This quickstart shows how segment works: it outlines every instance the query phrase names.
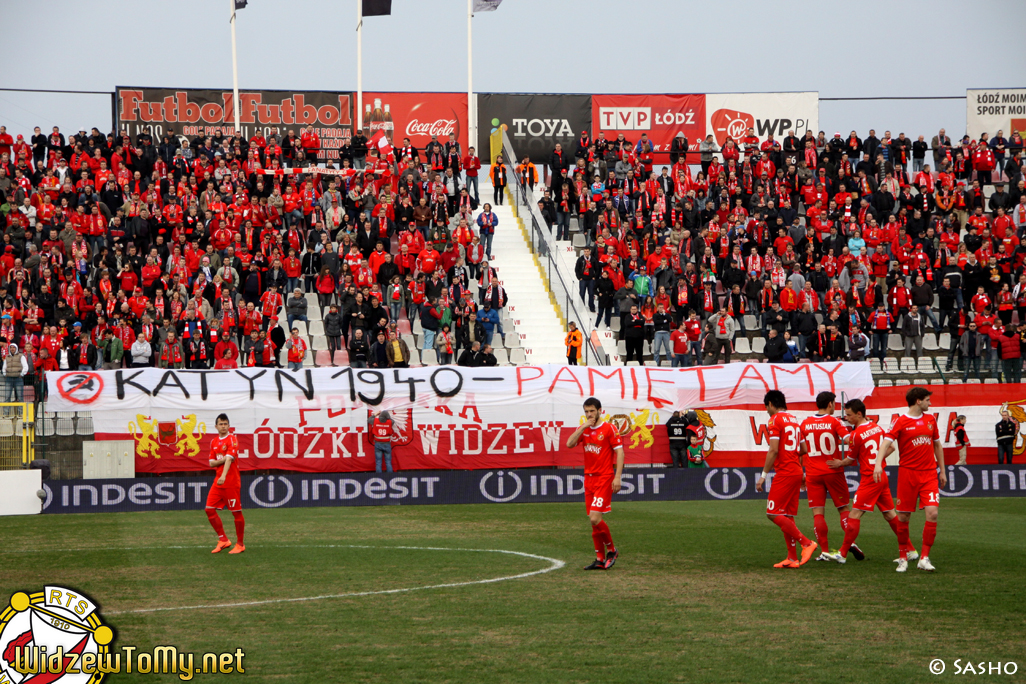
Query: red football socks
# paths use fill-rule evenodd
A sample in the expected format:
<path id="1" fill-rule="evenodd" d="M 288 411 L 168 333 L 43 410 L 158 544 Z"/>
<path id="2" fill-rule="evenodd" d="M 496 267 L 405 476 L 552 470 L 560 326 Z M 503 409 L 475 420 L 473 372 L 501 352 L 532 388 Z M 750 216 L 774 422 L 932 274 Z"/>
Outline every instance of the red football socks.
<path id="1" fill-rule="evenodd" d="M 603 535 L 603 539 L 606 546 L 609 551 L 615 551 L 615 546 L 612 539 L 611 532 L 606 522 L 604 520 L 599 523 L 598 527 L 601 531 Z"/>
<path id="2" fill-rule="evenodd" d="M 846 530 L 849 521 L 849 517 L 850 511 L 846 510 L 840 510 L 839 512 L 842 530 Z"/>
<path id="3" fill-rule="evenodd" d="M 809 540 L 802 534 L 790 517 L 782 515 L 773 516 L 773 522 L 781 528 L 784 535 L 788 548 L 788 559 L 797 560 L 797 555 L 796 544 L 801 543 L 804 547 Z"/>
<path id="4" fill-rule="evenodd" d="M 904 521 L 898 520 L 897 525 L 897 535 L 899 546 L 899 557 L 902 559 L 907 559 L 907 555 L 909 544 L 909 525 L 908 521 Z"/>
<path id="5" fill-rule="evenodd" d="M 237 542 L 240 546 L 244 546 L 243 538 L 244 539 L 245 520 L 241 511 L 233 511 L 234 518 L 237 537 Z"/>
<path id="6" fill-rule="evenodd" d="M 922 557 L 929 557 L 930 550 L 935 541 L 937 523 L 935 522 L 925 521 L 923 536 Z"/>
<path id="7" fill-rule="evenodd" d="M 229 541 L 225 533 L 222 522 L 216 509 L 207 508 L 206 511 L 207 516 L 214 530 L 217 534 L 220 541 Z"/>
<path id="8" fill-rule="evenodd" d="M 846 526 L 843 543 L 840 550 L 841 555 L 846 558 L 851 546 L 858 537 L 860 529 L 860 519 L 848 518 L 846 521 Z"/>
<path id="9" fill-rule="evenodd" d="M 897 515 L 887 521 L 890 526 L 897 537 L 899 537 L 899 547 L 901 547 L 900 540 L 899 529 L 899 525 Z M 910 553 L 915 551 L 914 546 L 909 542 L 904 546 L 906 553 Z"/>
<path id="10" fill-rule="evenodd" d="M 594 546 L 598 560 L 603 561 L 605 560 L 605 547 L 604 536 L 598 525 L 592 525 L 592 537 Z"/>
<path id="11" fill-rule="evenodd" d="M 825 552 L 829 551 L 828 538 L 828 529 L 824 514 L 814 514 L 814 529 L 817 542 L 822 550 Z"/>

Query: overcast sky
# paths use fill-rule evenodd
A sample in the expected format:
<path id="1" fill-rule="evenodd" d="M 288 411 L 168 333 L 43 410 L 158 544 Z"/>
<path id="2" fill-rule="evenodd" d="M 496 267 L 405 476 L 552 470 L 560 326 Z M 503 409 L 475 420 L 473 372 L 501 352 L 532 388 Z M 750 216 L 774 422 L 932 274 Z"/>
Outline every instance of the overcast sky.
<path id="1" fill-rule="evenodd" d="M 866 0 L 860 3 L 738 0 L 698 3 L 675 0 L 505 0 L 497 12 L 479 14 L 474 21 L 474 85 L 477 92 L 665 93 L 819 91 L 821 97 L 964 96 L 966 88 L 1023 86 L 1026 58 L 1022 40 L 1023 0 Z M 8 63 L 0 79 L 0 87 L 108 91 L 119 85 L 231 89 L 229 0 L 50 0 L 46 3 L 1 0 L 7 30 L 3 43 Z M 253 0 L 237 16 L 240 85 L 243 89 L 354 90 L 356 86 L 356 0 Z M 388 91 L 465 91 L 466 87 L 466 0 L 393 0 L 393 15 L 364 20 L 364 89 Z M 820 128 L 828 132 L 875 129 L 931 135 L 942 125 L 955 135 L 965 131 L 965 100 L 820 102 Z M 110 96 L 26 94 L 0 91 L 0 121 L 13 134 L 59 125 L 65 132 L 95 125 L 106 133 L 111 127 Z"/>

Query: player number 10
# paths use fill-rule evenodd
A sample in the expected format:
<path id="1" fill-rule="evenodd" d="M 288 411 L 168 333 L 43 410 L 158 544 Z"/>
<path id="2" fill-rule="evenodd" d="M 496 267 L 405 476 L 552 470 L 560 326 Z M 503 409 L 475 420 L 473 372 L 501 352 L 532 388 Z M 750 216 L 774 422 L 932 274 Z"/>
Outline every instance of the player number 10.
<path id="1" fill-rule="evenodd" d="M 836 451 L 837 446 L 834 434 L 829 432 L 819 433 L 819 443 L 817 449 L 816 438 L 817 433 L 810 433 L 807 440 L 809 447 L 809 456 L 816 457 L 833 455 Z"/>

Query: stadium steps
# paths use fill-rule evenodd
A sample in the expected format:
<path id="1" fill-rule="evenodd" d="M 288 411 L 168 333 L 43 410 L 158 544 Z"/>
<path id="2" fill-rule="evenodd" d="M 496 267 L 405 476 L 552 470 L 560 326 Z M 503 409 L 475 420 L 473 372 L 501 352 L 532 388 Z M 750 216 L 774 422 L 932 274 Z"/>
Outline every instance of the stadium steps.
<path id="1" fill-rule="evenodd" d="M 498 226 L 493 240 L 491 264 L 495 269 L 508 295 L 507 315 L 514 322 L 519 343 L 529 364 L 566 363 L 564 342 L 565 333 L 559 313 L 550 296 L 543 278 L 518 221 L 514 215 L 507 195 L 504 205 L 492 207 L 498 218 Z M 480 177 L 482 206 L 493 198 L 493 189 L 487 177 Z"/>

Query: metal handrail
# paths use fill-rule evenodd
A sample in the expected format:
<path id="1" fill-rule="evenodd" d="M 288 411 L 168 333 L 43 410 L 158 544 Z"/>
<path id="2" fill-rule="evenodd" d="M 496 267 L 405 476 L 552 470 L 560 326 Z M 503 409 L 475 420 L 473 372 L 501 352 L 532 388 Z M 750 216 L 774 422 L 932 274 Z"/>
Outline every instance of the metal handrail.
<path id="1" fill-rule="evenodd" d="M 583 317 L 575 302 L 576 294 L 565 281 L 555 260 L 559 248 L 550 232 L 543 227 L 544 222 L 538 214 L 530 190 L 521 181 L 515 167 L 517 157 L 504 130 L 502 136 L 504 164 L 507 170 L 507 177 L 513 181 L 507 186 L 512 188 L 514 203 L 528 233 L 530 249 L 537 258 L 545 274 L 548 291 L 553 295 L 567 322 L 573 321 L 583 336 L 582 361 L 586 364 L 609 365 L 609 357 L 600 346 L 596 346 L 587 331 L 591 329 L 589 311 Z"/>

